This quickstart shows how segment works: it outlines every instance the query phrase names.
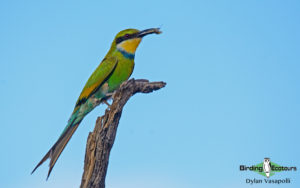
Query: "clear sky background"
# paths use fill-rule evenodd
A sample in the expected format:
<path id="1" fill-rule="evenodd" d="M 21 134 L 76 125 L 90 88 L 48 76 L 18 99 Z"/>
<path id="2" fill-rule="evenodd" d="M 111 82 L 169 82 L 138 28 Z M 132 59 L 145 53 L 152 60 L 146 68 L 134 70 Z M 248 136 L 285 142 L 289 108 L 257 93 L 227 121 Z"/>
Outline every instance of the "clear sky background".
<path id="1" fill-rule="evenodd" d="M 97 117 L 103 114 L 104 106 L 98 107 L 85 118 L 60 157 L 48 181 L 45 181 L 48 169 L 48 161 L 31 176 L 30 172 L 55 142 L 66 124 L 81 90 L 88 78 L 104 57 L 116 33 L 127 28 L 147 29 L 153 27 L 162 27 L 163 34 L 145 37 L 137 51 L 135 60 L 136 64 L 132 77 L 167 82 L 167 87 L 152 94 L 139 94 L 130 99 L 124 110 L 112 152 L 106 181 L 108 188 L 148 188 L 251 187 L 244 182 L 246 178 L 264 178 L 253 172 L 239 172 L 239 164 L 251 165 L 261 163 L 264 157 L 270 157 L 272 161 L 282 165 L 299 167 L 297 172 L 283 172 L 275 174 L 272 179 L 291 177 L 292 183 L 281 187 L 300 187 L 300 151 L 300 97 L 300 2 L 291 0 L 198 1 L 166 1 L 156 0 L 143 2 L 139 0 L 115 1 L 0 1 L 0 110 L 1 122 L 0 145 L 1 149 L 0 162 L 0 188 L 79 187 L 83 170 L 84 153 L 88 134 L 93 128 Z M 273 187 L 264 185 L 258 185 L 254 187 Z"/>

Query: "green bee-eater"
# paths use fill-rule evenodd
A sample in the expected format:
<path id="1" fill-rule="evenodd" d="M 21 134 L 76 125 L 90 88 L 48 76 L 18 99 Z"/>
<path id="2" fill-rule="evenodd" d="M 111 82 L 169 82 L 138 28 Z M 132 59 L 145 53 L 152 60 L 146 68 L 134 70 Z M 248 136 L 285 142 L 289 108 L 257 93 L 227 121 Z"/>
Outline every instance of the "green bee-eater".
<path id="1" fill-rule="evenodd" d="M 111 93 L 117 89 L 121 84 L 129 78 L 132 73 L 134 66 L 134 62 L 135 52 L 143 37 L 149 34 L 155 33 L 158 34 L 162 32 L 157 28 L 152 28 L 141 31 L 134 29 L 127 29 L 119 32 L 112 43 L 110 49 L 105 57 L 90 77 L 83 89 L 76 103 L 74 110 L 71 115 L 66 126 L 58 140 L 56 142 L 33 170 L 32 173 L 44 162 L 50 157 L 50 162 L 47 180 L 58 158 L 80 123 L 87 114 L 95 108 L 95 100 L 100 100 L 106 103 L 107 94 Z"/>

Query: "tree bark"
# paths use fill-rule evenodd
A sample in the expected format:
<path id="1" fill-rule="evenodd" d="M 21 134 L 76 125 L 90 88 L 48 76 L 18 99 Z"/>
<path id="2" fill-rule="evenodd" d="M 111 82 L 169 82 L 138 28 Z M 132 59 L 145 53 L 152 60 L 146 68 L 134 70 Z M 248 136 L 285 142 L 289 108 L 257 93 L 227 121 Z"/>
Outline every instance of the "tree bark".
<path id="1" fill-rule="evenodd" d="M 116 92 L 112 95 L 113 101 L 112 105 L 105 111 L 105 115 L 98 117 L 94 130 L 90 132 L 87 141 L 85 158 L 84 165 L 84 170 L 81 183 L 81 188 L 105 188 L 105 180 L 109 159 L 110 152 L 112 147 L 114 143 L 115 138 L 117 129 L 122 112 L 124 106 L 130 98 L 132 96 L 137 93 L 149 93 L 162 88 L 167 84 L 163 82 L 150 82 L 147 80 L 138 79 L 140 80 L 131 79 L 131 80 L 124 82 Z M 104 101 L 97 101 L 97 105 Z"/>

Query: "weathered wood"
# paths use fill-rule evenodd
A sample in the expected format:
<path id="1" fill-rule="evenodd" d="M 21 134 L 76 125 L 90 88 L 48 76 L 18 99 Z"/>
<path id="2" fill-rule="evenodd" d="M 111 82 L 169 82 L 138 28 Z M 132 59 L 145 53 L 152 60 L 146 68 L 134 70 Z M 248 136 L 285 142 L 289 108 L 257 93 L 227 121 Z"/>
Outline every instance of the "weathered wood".
<path id="1" fill-rule="evenodd" d="M 137 80 L 131 79 L 131 80 L 124 82 L 120 87 L 113 95 L 113 102 L 111 106 L 105 112 L 105 116 L 98 117 L 94 130 L 88 135 L 86 150 L 83 175 L 82 177 L 81 188 L 105 188 L 105 180 L 109 159 L 110 152 L 115 140 L 116 133 L 119 122 L 122 112 L 124 106 L 130 98 L 132 96 L 137 93 L 149 93 L 162 88 L 167 84 L 163 82 L 150 82 L 147 80 L 143 80 L 141 79 Z M 102 101 L 97 101 L 98 106 Z"/>

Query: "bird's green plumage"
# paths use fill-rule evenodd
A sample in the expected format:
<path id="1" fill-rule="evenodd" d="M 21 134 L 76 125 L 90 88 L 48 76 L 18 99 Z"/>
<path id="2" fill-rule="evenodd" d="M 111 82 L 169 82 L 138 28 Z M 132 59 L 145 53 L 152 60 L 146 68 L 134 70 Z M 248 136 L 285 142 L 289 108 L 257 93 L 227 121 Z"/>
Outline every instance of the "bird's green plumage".
<path id="1" fill-rule="evenodd" d="M 93 73 L 88 80 L 81 93 L 76 103 L 75 108 L 76 110 L 76 107 L 80 107 L 81 104 L 85 103 L 87 99 L 101 87 L 105 81 L 107 81 L 116 67 L 118 62 L 117 58 L 113 57 L 106 57 Z"/>
<path id="2" fill-rule="evenodd" d="M 140 42 L 142 37 L 148 34 L 155 33 L 159 34 L 161 32 L 157 29 L 150 29 L 141 31 L 134 29 L 127 29 L 118 33 L 111 45 L 111 47 L 107 54 L 100 64 L 92 74 L 85 85 L 77 101 L 72 114 L 66 126 L 58 140 L 40 162 L 33 171 L 34 172 L 46 159 L 50 158 L 50 168 L 48 174 L 48 178 L 51 172 L 51 171 L 62 151 L 75 131 L 82 120 L 87 114 L 95 108 L 94 99 L 101 100 L 106 98 L 106 94 L 114 91 L 125 81 L 129 78 L 132 73 L 134 66 L 134 54 L 136 49 Z"/>
<path id="3" fill-rule="evenodd" d="M 117 49 L 116 43 L 116 39 L 125 35 L 126 34 L 132 34 L 140 31 L 133 29 L 128 29 L 122 31 L 117 34 L 114 40 L 111 45 L 111 47 L 104 59 L 92 74 L 85 85 L 77 101 L 73 112 L 71 116 L 67 125 L 62 134 L 66 131 L 69 126 L 74 126 L 78 122 L 82 120 L 86 114 L 93 110 L 94 106 L 89 103 L 89 99 L 93 94 L 99 99 L 105 97 L 107 93 L 111 93 L 120 86 L 120 84 L 128 79 L 132 73 L 134 66 L 134 58 L 127 58 L 122 52 Z"/>

